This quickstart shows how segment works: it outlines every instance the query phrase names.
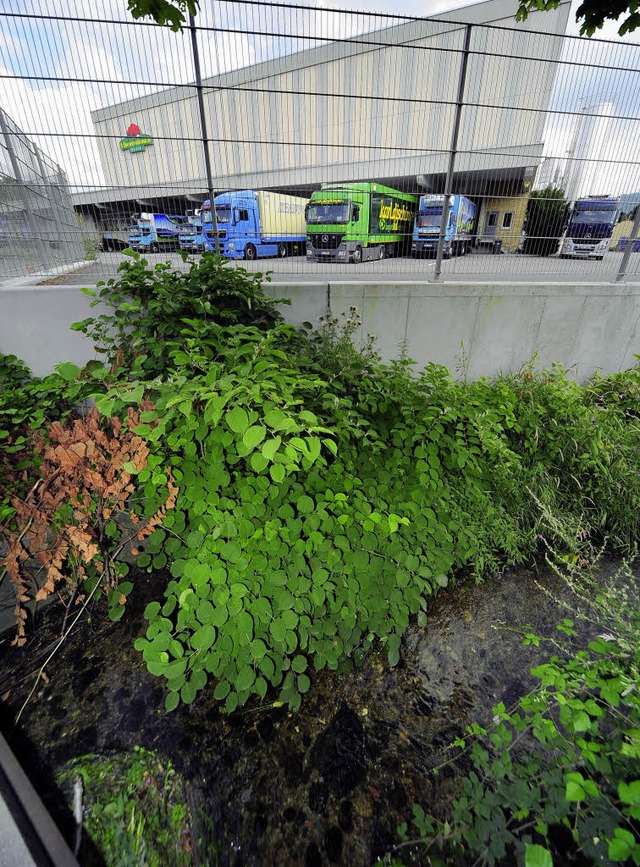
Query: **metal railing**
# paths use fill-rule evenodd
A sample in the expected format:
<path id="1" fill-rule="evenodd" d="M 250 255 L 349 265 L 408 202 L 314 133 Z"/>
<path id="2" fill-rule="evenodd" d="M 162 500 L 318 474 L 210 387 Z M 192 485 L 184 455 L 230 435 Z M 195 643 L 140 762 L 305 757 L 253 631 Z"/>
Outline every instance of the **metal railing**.
<path id="1" fill-rule="evenodd" d="M 82 241 L 81 217 L 74 211 L 64 170 L 51 161 L 34 142 L 30 140 L 0 108 L 0 280 L 7 277 L 46 272 L 82 260 L 85 254 Z"/>
<path id="2" fill-rule="evenodd" d="M 197 227 L 190 232 L 246 268 L 273 271 L 279 278 L 376 275 L 383 279 L 610 282 L 639 279 L 640 168 L 635 147 L 640 126 L 640 45 L 627 41 L 588 40 L 565 34 L 569 4 L 516 25 L 497 0 L 427 19 L 247 0 L 206 4 L 181 35 L 129 17 L 123 5 L 111 0 L 102 19 L 91 19 L 74 0 L 62 0 L 54 14 L 45 0 L 15 0 L 11 11 L 0 11 L 2 106 L 25 133 L 3 118 L 2 175 L 9 179 L 0 210 L 21 215 L 22 236 L 14 240 L 10 259 L 42 274 L 77 257 L 88 257 L 80 272 L 55 279 L 86 283 L 114 274 L 124 246 L 134 239 L 152 262 L 165 256 L 184 268 L 178 253 L 182 218 L 216 196 L 239 190 L 278 193 L 270 214 L 257 196 L 248 205 L 228 197 L 226 209 L 209 209 L 203 238 Z M 332 200 L 346 204 L 332 222 L 304 224 L 304 204 Z M 601 205 L 575 207 L 576 200 L 597 194 Z M 44 213 L 48 228 L 36 232 Z M 25 147 L 36 157 L 19 157 Z"/>

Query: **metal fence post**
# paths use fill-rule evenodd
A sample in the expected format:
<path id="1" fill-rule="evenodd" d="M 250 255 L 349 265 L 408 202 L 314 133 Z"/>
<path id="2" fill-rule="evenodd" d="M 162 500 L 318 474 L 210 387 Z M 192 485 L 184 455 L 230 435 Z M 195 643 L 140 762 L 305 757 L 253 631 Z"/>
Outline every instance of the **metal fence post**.
<path id="1" fill-rule="evenodd" d="M 465 28 L 465 33 L 459 75 L 458 90 L 456 100 L 456 104 L 449 156 L 449 161 L 445 183 L 443 207 L 434 273 L 434 280 L 438 280 L 441 274 L 444 240 L 449 214 L 449 198 L 452 193 L 452 185 L 458 141 L 467 71 L 472 25 L 468 24 Z"/>
<path id="2" fill-rule="evenodd" d="M 623 256 L 615 282 L 621 282 L 625 276 L 631 254 L 640 229 L 640 203 L 636 208 L 636 210 L 633 225 Z"/>
<path id="3" fill-rule="evenodd" d="M 189 19 L 196 84 L 198 104 L 200 116 L 202 141 L 203 145 L 206 177 L 214 237 L 214 247 L 216 255 L 220 253 L 217 217 L 214 205 L 214 194 L 206 119 L 197 37 L 194 16 L 190 14 Z"/>
<path id="4" fill-rule="evenodd" d="M 18 160 L 16 156 L 11 137 L 11 133 L 8 128 L 4 113 L 0 108 L 0 131 L 2 132 L 16 182 L 20 190 L 25 217 L 29 232 L 31 236 L 35 241 L 41 261 L 46 268 L 49 264 L 50 260 L 48 249 L 39 235 L 37 229 L 26 186 L 23 180 L 22 174 Z"/>

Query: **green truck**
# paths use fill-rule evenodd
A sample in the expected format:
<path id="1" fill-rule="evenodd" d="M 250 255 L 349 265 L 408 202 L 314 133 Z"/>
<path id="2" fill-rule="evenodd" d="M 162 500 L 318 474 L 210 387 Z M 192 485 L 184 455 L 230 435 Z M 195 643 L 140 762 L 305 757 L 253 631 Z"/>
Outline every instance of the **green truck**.
<path id="1" fill-rule="evenodd" d="M 419 197 L 388 188 L 378 183 L 365 182 L 327 186 L 320 190 L 313 192 L 306 210 L 307 234 L 307 260 L 315 261 L 359 262 L 410 253 L 414 219 Z"/>

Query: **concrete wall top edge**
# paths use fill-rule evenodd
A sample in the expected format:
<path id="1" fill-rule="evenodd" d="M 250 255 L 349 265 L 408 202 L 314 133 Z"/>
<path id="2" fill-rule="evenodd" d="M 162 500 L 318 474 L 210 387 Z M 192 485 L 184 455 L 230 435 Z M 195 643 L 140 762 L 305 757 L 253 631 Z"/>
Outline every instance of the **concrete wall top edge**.
<path id="1" fill-rule="evenodd" d="M 568 283 L 528 282 L 515 283 L 511 282 L 443 282 L 389 281 L 381 282 L 373 280 L 371 282 L 359 281 L 327 281 L 331 291 L 361 291 L 363 287 L 369 292 L 388 291 L 439 296 L 462 295 L 484 296 L 503 295 L 526 296 L 562 296 L 585 295 L 601 297 L 640 295 L 640 284 L 596 283 L 583 282 L 572 284 Z M 281 285 L 293 288 L 308 285 L 291 283 Z"/>

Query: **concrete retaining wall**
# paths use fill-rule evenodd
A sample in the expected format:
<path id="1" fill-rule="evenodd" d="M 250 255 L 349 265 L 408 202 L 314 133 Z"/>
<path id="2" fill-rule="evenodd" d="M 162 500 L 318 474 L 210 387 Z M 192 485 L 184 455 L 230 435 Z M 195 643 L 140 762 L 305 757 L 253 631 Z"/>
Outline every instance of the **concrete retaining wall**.
<path id="1" fill-rule="evenodd" d="M 270 284 L 266 290 L 270 296 L 291 299 L 291 306 L 281 307 L 287 320 L 297 324 L 307 321 L 315 325 L 328 308 L 338 317 L 355 305 L 363 316 L 362 340 L 367 332 L 377 335 L 377 348 L 385 359 L 398 358 L 403 350 L 421 366 L 431 361 L 444 364 L 453 372 L 472 378 L 515 370 L 537 353 L 543 366 L 559 360 L 579 380 L 587 379 L 598 369 L 608 374 L 634 365 L 634 353 L 640 353 L 640 284 L 541 284 L 385 283 L 342 282 L 326 283 Z M 38 376 L 50 372 L 56 364 L 67 359 L 80 364 L 96 356 L 90 343 L 79 333 L 68 330 L 71 323 L 92 315 L 88 299 L 75 287 L 8 286 L 0 287 L 0 352 L 18 354 Z"/>

